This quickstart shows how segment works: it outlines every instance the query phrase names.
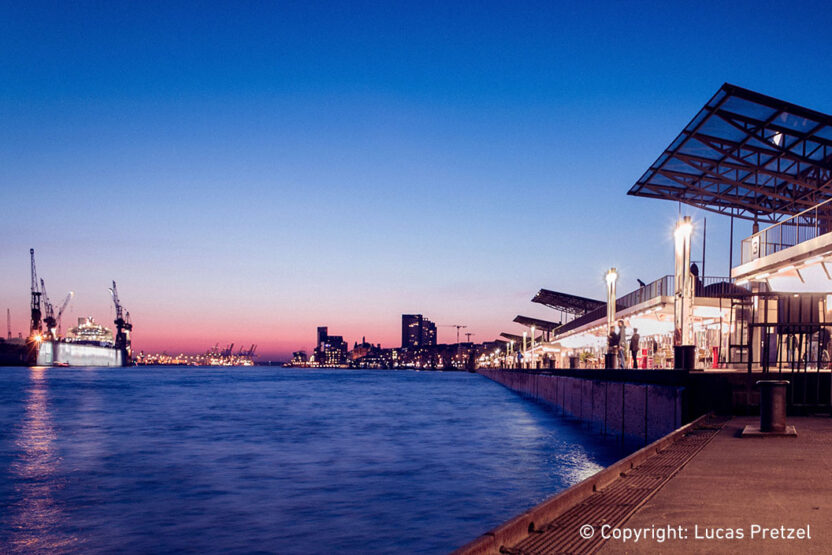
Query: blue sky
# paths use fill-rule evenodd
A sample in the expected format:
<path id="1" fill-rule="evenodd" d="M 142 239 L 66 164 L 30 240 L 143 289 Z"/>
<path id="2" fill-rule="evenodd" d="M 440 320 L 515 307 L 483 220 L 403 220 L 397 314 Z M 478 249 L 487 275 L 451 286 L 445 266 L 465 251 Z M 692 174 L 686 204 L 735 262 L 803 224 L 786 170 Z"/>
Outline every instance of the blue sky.
<path id="1" fill-rule="evenodd" d="M 0 7 L 0 186 L 2 193 L 0 303 L 12 311 L 15 332 L 27 326 L 28 248 L 34 247 L 54 300 L 75 289 L 71 314 L 110 319 L 106 286 L 114 278 L 135 321 L 138 348 L 199 350 L 218 342 L 259 343 L 261 352 L 278 356 L 314 342 L 314 326 L 327 323 L 333 332 L 395 346 L 401 312 L 420 312 L 442 324 L 467 323 L 480 341 L 519 328 L 510 322 L 517 312 L 552 319 L 553 313 L 527 302 L 540 286 L 602 298 L 604 269 L 618 266 L 622 292 L 672 271 L 670 232 L 678 207 L 670 203 L 628 197 L 625 192 L 725 81 L 831 114 L 832 6 L 819 2 L 522 3 L 264 2 L 239 3 L 7 2 Z M 708 275 L 727 275 L 727 219 L 708 215 Z M 440 340 L 453 341 L 453 328 L 440 328 Z M 706 213 L 684 209 L 701 223 Z M 738 224 L 737 240 L 748 232 L 747 224 Z"/>

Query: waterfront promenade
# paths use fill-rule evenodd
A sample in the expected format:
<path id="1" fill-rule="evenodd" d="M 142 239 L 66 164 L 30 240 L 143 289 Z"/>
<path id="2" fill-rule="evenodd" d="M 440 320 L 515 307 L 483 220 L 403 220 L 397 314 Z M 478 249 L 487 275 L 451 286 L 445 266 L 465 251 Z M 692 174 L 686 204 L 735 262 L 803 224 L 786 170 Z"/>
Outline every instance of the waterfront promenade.
<path id="1" fill-rule="evenodd" d="M 832 497 L 832 417 L 791 417 L 788 423 L 797 427 L 798 437 L 740 438 L 739 433 L 745 425 L 758 422 L 756 417 L 738 417 L 726 420 L 700 420 L 599 473 L 598 477 L 577 485 L 495 529 L 459 550 L 460 553 L 652 553 L 661 552 L 704 553 L 722 552 L 739 553 L 827 553 L 832 542 L 832 506 L 829 502 Z"/>
<path id="2" fill-rule="evenodd" d="M 649 539 L 637 543 L 608 540 L 601 549 L 600 553 L 651 553 L 660 552 L 703 553 L 721 552 L 740 553 L 829 553 L 832 537 L 832 417 L 794 417 L 788 421 L 797 428 L 797 438 L 739 438 L 738 434 L 746 424 L 759 423 L 759 418 L 744 417 L 733 419 L 672 479 L 630 517 L 624 526 L 634 529 L 671 524 L 688 530 L 687 539 L 669 540 L 662 544 Z M 808 526 L 811 539 L 785 539 L 761 538 L 761 532 L 750 538 L 754 524 L 769 529 L 798 529 Z M 700 536 L 713 535 L 717 529 L 741 529 L 744 533 L 743 539 L 698 539 L 694 537 L 698 525 Z"/>

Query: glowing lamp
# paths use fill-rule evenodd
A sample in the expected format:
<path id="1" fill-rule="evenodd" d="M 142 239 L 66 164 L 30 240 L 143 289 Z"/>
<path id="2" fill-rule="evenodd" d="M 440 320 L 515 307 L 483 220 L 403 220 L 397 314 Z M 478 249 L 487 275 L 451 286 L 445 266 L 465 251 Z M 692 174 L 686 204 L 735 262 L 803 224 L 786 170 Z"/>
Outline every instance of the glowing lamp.
<path id="1" fill-rule="evenodd" d="M 674 235 L 677 240 L 687 239 L 691 236 L 693 227 L 689 220 L 682 220 L 677 226 L 675 232 L 674 230 Z"/>

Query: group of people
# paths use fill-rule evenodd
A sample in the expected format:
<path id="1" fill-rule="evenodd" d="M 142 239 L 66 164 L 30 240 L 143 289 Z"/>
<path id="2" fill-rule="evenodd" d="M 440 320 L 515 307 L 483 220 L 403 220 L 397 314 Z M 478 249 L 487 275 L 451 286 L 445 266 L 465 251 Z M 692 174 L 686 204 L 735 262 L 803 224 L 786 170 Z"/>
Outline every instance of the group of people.
<path id="1" fill-rule="evenodd" d="M 626 368 L 626 359 L 625 352 L 628 347 L 632 357 L 633 364 L 633 368 L 638 369 L 638 355 L 640 338 L 637 328 L 633 328 L 633 333 L 629 340 L 629 345 L 626 336 L 626 328 L 623 320 L 618 320 L 618 333 L 613 328 L 610 332 L 608 339 L 608 352 L 613 354 L 613 361 L 617 361 L 618 365 L 617 368 Z"/>

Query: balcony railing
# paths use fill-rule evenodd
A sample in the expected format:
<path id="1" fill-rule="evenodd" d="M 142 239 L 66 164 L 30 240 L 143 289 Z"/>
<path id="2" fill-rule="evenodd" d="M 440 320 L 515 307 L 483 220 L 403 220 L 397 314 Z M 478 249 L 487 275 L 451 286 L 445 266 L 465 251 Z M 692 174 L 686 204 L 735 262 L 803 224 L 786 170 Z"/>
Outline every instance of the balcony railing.
<path id="1" fill-rule="evenodd" d="M 742 241 L 742 255 L 741 259 L 743 264 L 762 257 L 770 255 L 823 235 L 832 231 L 832 198 L 807 210 L 769 227 L 747 238 Z"/>
<path id="2" fill-rule="evenodd" d="M 617 304 L 623 307 L 628 308 L 660 296 L 673 296 L 675 292 L 675 275 L 666 275 L 617 299 Z M 730 277 L 708 276 L 702 278 L 698 278 L 695 287 L 695 296 L 702 297 L 722 297 L 735 294 L 740 290 Z"/>
<path id="3" fill-rule="evenodd" d="M 661 296 L 672 296 L 676 293 L 674 289 L 675 275 L 666 275 L 617 299 L 616 303 L 620 310 L 631 307 Z M 716 298 L 742 295 L 747 294 L 747 290 L 734 284 L 732 279 L 727 277 L 711 277 L 698 278 L 695 290 L 695 296 Z M 574 319 L 555 330 L 556 336 L 560 336 L 589 323 L 606 317 L 606 306 L 604 305 Z"/>
<path id="4" fill-rule="evenodd" d="M 617 299 L 617 304 L 627 308 L 631 307 L 659 296 L 674 296 L 674 275 L 666 275 L 648 284 Z"/>

